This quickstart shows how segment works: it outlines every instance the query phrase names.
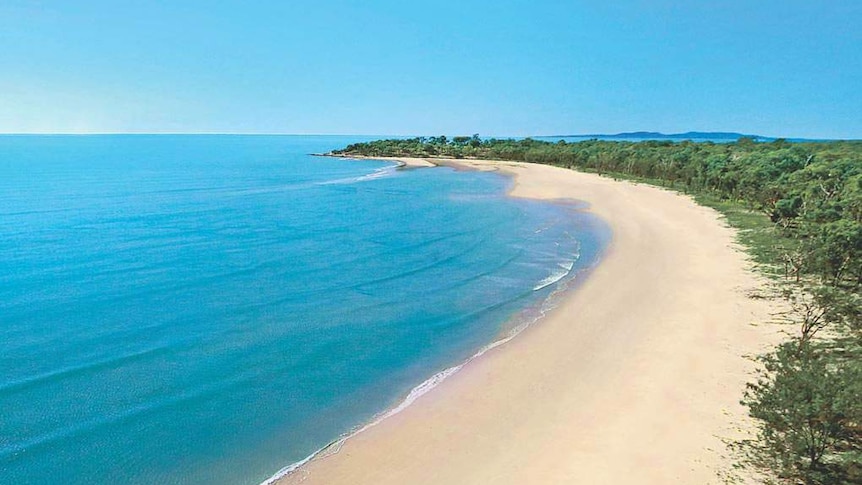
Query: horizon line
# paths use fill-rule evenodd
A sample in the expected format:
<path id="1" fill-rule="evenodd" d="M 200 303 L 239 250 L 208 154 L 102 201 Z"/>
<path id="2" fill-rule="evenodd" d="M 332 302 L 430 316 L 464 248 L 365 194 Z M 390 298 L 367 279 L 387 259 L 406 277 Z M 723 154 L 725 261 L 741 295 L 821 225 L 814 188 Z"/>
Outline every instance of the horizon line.
<path id="1" fill-rule="evenodd" d="M 296 133 L 274 132 L 222 132 L 217 132 L 0 132 L 0 136 L 181 136 L 314 136 L 399 137 L 424 137 L 441 135 L 391 134 L 335 133 Z M 559 134 L 503 135 L 479 135 L 483 138 L 555 138 L 617 136 L 631 134 L 646 133 L 669 137 L 684 135 L 692 133 L 707 134 L 737 134 L 741 137 L 750 137 L 774 140 L 782 139 L 812 141 L 862 141 L 862 138 L 830 138 L 787 136 L 777 136 L 754 134 L 749 134 L 733 131 L 707 131 L 691 130 L 674 133 L 668 133 L 646 130 L 637 130 L 609 133 Z M 463 135 L 441 134 L 445 136 L 469 136 Z"/>

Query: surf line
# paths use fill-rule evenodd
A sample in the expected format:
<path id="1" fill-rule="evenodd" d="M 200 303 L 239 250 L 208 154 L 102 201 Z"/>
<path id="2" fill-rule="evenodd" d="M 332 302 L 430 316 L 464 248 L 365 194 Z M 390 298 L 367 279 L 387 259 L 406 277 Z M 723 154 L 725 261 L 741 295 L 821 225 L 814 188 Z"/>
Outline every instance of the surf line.
<path id="1" fill-rule="evenodd" d="M 259 485 L 274 485 L 280 480 L 292 474 L 308 463 L 316 459 L 324 458 L 337 454 L 348 440 L 384 421 L 384 420 L 401 412 L 412 404 L 419 398 L 436 387 L 470 363 L 490 351 L 511 341 L 521 333 L 542 318 L 550 310 L 554 308 L 551 302 L 560 293 L 566 291 L 569 287 L 568 283 L 577 279 L 580 274 L 589 273 L 598 260 L 591 265 L 581 269 L 573 274 L 571 278 L 564 281 L 544 299 L 540 306 L 538 314 L 531 319 L 527 319 L 506 333 L 505 336 L 485 346 L 461 363 L 438 372 L 412 389 L 408 394 L 399 404 L 377 415 L 368 423 L 360 425 L 336 438 L 300 461 L 295 462 L 281 469 Z M 573 272 L 570 267 L 562 276 L 558 277 L 554 273 L 555 280 L 543 285 L 541 281 L 532 291 L 536 291 L 559 282 Z"/>

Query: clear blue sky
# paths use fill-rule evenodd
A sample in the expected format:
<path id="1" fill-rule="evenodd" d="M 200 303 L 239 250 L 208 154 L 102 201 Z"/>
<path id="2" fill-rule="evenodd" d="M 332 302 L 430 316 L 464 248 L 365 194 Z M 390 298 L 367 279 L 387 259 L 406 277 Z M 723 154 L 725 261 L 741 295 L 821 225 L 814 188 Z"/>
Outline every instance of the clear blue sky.
<path id="1" fill-rule="evenodd" d="M 657 131 L 722 130 L 780 136 L 862 138 L 862 3 L 858 0 L 600 1 L 519 0 L 410 2 L 390 0 L 318 1 L 48 1 L 3 0 L 0 4 L 0 132 L 168 132 L 422 134 L 540 135 L 653 130 Z"/>

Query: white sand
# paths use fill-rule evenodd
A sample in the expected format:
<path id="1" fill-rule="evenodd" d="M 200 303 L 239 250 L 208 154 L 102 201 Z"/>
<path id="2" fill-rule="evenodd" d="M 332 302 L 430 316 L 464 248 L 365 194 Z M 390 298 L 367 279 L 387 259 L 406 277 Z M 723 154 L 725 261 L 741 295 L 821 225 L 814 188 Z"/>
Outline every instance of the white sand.
<path id="1" fill-rule="evenodd" d="M 614 239 L 599 267 L 548 316 L 510 342 L 477 359 L 401 413 L 348 440 L 339 453 L 310 462 L 282 483 L 341 484 L 615 484 L 720 483 L 716 472 L 728 465 L 721 437 L 735 437 L 746 413 L 738 403 L 754 363 L 742 356 L 759 353 L 776 341 L 776 331 L 767 324 L 771 309 L 768 301 L 751 299 L 747 294 L 763 285 L 734 243 L 734 234 L 713 210 L 698 206 L 687 197 L 665 190 L 542 165 L 458 160 L 457 165 L 514 174 L 516 181 L 512 196 L 542 199 L 573 198 L 590 202 L 591 210 L 610 224 Z"/>

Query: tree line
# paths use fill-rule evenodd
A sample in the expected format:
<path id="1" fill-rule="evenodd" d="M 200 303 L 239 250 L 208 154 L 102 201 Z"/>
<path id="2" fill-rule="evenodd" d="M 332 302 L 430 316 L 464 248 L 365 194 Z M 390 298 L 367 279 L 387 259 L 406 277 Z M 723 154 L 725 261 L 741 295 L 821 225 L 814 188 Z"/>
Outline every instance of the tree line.
<path id="1" fill-rule="evenodd" d="M 635 142 L 589 140 L 574 143 L 521 139 L 483 139 L 477 136 L 424 137 L 353 144 L 332 154 L 350 156 L 475 158 L 530 162 L 641 180 L 690 193 L 700 201 L 728 213 L 741 210 L 758 216 L 728 220 L 743 230 L 760 229 L 759 236 L 745 239 L 755 257 L 775 278 L 789 304 L 790 339 L 760 358 L 762 366 L 759 376 L 748 385 L 742 401 L 758 424 L 757 438 L 737 443 L 742 464 L 768 482 L 817 484 L 862 483 L 862 142 L 848 141 L 791 143 L 783 140 L 765 143 L 743 138 L 731 143 L 651 141 Z"/>

